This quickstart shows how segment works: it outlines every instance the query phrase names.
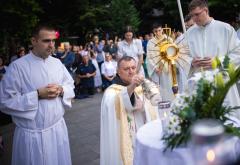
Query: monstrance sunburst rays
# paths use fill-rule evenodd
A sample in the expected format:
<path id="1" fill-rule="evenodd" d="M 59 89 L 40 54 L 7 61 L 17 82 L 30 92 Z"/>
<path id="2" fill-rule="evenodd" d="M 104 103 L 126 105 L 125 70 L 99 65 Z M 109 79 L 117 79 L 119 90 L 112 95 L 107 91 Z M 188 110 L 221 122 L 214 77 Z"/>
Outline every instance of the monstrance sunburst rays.
<path id="1" fill-rule="evenodd" d="M 189 57 L 188 55 L 189 51 L 188 47 L 180 42 L 176 43 L 171 42 L 167 39 L 156 42 L 151 41 L 153 46 L 152 49 L 148 49 L 149 52 L 151 52 L 152 56 L 150 57 L 149 58 L 156 67 L 157 65 L 159 69 L 163 71 L 169 72 L 171 74 L 172 82 L 172 89 L 174 94 L 177 94 L 178 92 L 177 72 L 177 67 L 182 69 L 184 70 L 189 64 L 188 59 L 189 61 Z M 162 69 L 165 68 L 165 70 Z"/>

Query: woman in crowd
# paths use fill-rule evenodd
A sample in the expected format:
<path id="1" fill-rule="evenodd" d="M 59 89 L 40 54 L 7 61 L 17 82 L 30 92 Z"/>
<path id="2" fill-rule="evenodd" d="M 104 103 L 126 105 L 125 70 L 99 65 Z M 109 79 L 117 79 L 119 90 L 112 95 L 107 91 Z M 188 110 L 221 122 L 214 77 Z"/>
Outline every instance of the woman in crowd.
<path id="1" fill-rule="evenodd" d="M 77 75 L 80 79 L 81 84 L 80 95 L 75 98 L 81 99 L 90 97 L 88 96 L 90 95 L 94 95 L 94 77 L 96 74 L 96 69 L 94 65 L 93 65 L 91 60 L 90 60 L 88 55 L 84 55 L 82 60 L 83 60 L 82 62 L 77 69 L 76 72 Z"/>
<path id="2" fill-rule="evenodd" d="M 116 75 L 117 63 L 113 60 L 112 59 L 112 55 L 110 53 L 106 52 L 105 55 L 105 61 L 102 65 L 101 67 L 103 79 L 103 89 L 105 89 L 110 86 L 113 82 L 113 78 L 114 79 Z"/>
<path id="3" fill-rule="evenodd" d="M 124 34 L 124 40 L 120 41 L 118 44 L 118 59 L 119 59 L 124 56 L 129 56 L 134 58 L 137 62 L 137 72 L 142 74 L 143 75 L 144 75 L 144 71 L 142 66 L 143 62 L 143 55 L 144 53 L 141 40 L 137 39 L 134 39 L 134 32 L 132 27 L 130 26 L 126 26 Z"/>

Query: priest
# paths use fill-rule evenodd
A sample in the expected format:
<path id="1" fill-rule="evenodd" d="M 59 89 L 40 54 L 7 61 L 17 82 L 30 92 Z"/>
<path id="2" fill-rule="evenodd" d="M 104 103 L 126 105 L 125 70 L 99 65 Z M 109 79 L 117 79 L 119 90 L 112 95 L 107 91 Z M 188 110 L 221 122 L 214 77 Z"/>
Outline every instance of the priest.
<path id="1" fill-rule="evenodd" d="M 100 149 L 100 165 L 133 165 L 133 152 L 135 137 L 137 130 L 144 124 L 149 121 L 153 120 L 157 118 L 157 107 L 151 105 L 150 101 L 143 96 L 143 91 L 140 85 L 143 81 L 143 76 L 137 74 L 137 63 L 133 57 L 127 56 L 123 56 L 118 62 L 117 71 L 117 75 L 114 81 L 116 83 L 108 87 L 104 94 L 101 105 L 101 126 Z"/>
<path id="2" fill-rule="evenodd" d="M 74 96 L 73 86 L 73 80 L 65 67 L 61 62 L 61 61 L 51 56 L 53 51 L 56 37 L 54 29 L 48 26 L 38 26 L 33 32 L 31 40 L 33 47 L 33 51 L 21 58 L 11 63 L 0 85 L 0 102 L 7 108 L 4 108 L 3 112 L 12 116 L 13 122 L 17 125 L 14 134 L 12 161 L 12 165 L 71 165 L 71 160 L 70 151 L 67 128 L 63 117 L 64 113 L 64 106 L 71 107 L 71 100 Z"/>

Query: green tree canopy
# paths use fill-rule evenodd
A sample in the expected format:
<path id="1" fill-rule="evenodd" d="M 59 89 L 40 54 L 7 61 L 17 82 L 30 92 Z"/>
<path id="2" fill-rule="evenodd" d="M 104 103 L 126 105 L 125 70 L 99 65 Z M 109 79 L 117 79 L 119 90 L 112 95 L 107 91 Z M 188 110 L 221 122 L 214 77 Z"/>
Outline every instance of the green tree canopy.
<path id="1" fill-rule="evenodd" d="M 38 3 L 34 0 L 1 0 L 0 5 L 0 17 L 1 21 L 0 28 L 0 52 L 9 53 L 14 53 L 9 50 L 9 48 L 16 49 L 16 43 L 21 43 L 23 44 L 28 42 L 29 41 L 29 37 L 31 33 L 32 27 L 34 27 L 37 23 L 39 21 L 38 14 L 42 12 L 42 11 Z"/>
<path id="2" fill-rule="evenodd" d="M 111 25 L 113 30 L 119 34 L 123 32 L 123 28 L 127 25 L 131 25 L 136 31 L 138 29 L 141 22 L 139 17 L 139 13 L 136 9 L 132 1 L 130 0 L 112 0 L 109 8 L 111 19 Z"/>
<path id="3" fill-rule="evenodd" d="M 29 41 L 30 33 L 33 27 L 39 22 L 51 24 L 59 29 L 61 38 L 64 38 L 70 36 L 80 36 L 83 42 L 85 39 L 86 34 L 93 33 L 95 28 L 100 29 L 100 32 L 110 32 L 122 35 L 123 29 L 127 24 L 133 26 L 135 30 L 142 30 L 147 29 L 146 32 L 150 31 L 151 24 L 155 21 L 159 21 L 172 27 L 175 28 L 181 29 L 181 25 L 179 13 L 177 5 L 177 0 L 95 0 L 68 0 L 70 1 L 62 0 L 0 0 L 0 17 L 1 21 L 0 28 L 0 51 L 10 55 L 9 48 L 15 49 L 13 45 L 17 46 L 25 43 L 25 47 Z M 240 0 L 229 0 L 224 3 L 220 0 L 209 0 L 210 14 L 216 19 L 228 22 L 234 21 L 239 14 L 240 8 Z M 181 2 L 184 16 L 188 14 L 188 5 L 191 0 L 182 0 Z M 152 17 L 151 13 L 154 9 L 164 11 L 164 15 L 157 17 Z"/>
<path id="4" fill-rule="evenodd" d="M 210 12 L 210 16 L 212 16 L 216 19 L 230 23 L 230 22 L 235 21 L 236 21 L 237 18 L 236 18 L 240 13 L 240 1 L 238 0 L 229 0 L 223 3 L 223 1 L 221 0 L 208 0 L 208 3 Z M 162 0 L 165 6 L 165 13 L 169 15 L 172 20 L 179 22 L 180 20 L 179 13 L 177 4 L 177 0 Z M 182 7 L 183 11 L 183 14 L 186 15 L 188 14 L 188 4 L 192 1 L 190 0 L 181 0 Z"/>

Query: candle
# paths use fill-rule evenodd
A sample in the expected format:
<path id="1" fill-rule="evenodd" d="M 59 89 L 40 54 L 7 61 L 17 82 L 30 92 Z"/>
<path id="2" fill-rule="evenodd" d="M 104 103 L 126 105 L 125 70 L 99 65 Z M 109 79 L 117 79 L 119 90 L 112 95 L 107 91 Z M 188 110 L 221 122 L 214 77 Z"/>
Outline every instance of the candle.
<path id="1" fill-rule="evenodd" d="M 162 101 L 158 103 L 158 111 L 159 117 L 162 123 L 162 130 L 165 131 L 168 125 L 169 121 L 169 117 L 171 110 L 171 105 L 170 101 Z"/>
<path id="2" fill-rule="evenodd" d="M 210 149 L 209 149 L 206 154 L 206 157 L 209 163 L 214 162 L 215 158 L 215 154 L 214 150 Z"/>

